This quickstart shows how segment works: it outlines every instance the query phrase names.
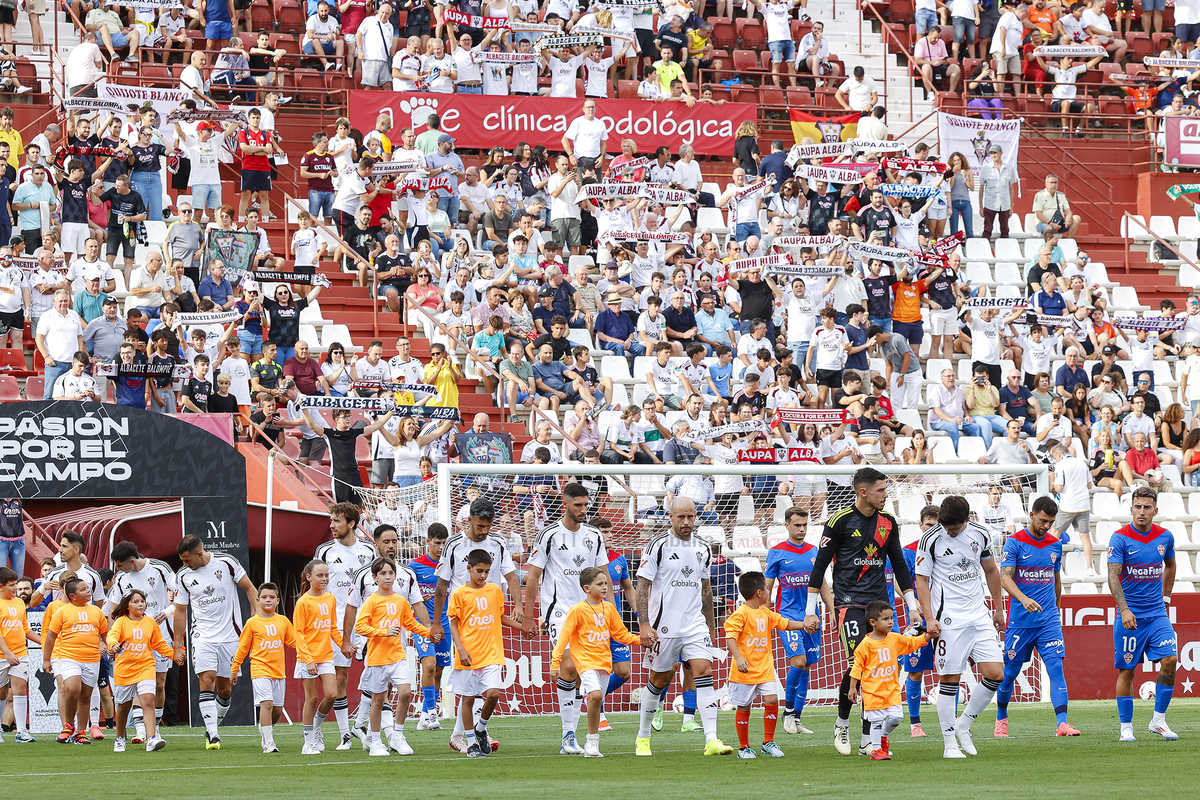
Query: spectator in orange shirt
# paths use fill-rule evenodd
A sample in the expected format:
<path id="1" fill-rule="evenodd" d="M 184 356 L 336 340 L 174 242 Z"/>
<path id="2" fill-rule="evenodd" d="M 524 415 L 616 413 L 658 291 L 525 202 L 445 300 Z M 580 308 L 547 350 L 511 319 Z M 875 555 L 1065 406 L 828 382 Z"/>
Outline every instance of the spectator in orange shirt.
<path id="1" fill-rule="evenodd" d="M 1028 11 L 1028 15 L 1023 25 L 1027 30 L 1034 29 L 1040 32 L 1045 44 L 1056 44 L 1063 31 L 1054 14 L 1046 5 L 1045 0 L 1034 0 Z"/>
<path id="2" fill-rule="evenodd" d="M 943 270 L 942 266 L 934 269 L 922 280 L 913 281 L 913 274 L 905 267 L 900 267 L 898 271 L 899 282 L 894 284 L 893 323 L 892 333 L 899 335 L 908 341 L 916 352 L 923 340 L 923 324 L 920 307 L 921 294 L 927 290 L 928 284 L 935 280 Z"/>

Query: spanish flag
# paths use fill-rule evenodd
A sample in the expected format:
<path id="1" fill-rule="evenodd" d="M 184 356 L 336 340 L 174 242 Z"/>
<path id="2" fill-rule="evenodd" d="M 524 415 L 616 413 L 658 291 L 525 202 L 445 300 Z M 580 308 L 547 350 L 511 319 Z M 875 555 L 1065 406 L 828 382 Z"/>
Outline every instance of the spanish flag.
<path id="1" fill-rule="evenodd" d="M 849 140 L 856 136 L 858 122 L 862 114 L 856 112 L 840 117 L 818 117 L 800 110 L 789 109 L 790 121 L 795 141 L 799 144 L 806 136 L 815 144 L 826 144 Z"/>

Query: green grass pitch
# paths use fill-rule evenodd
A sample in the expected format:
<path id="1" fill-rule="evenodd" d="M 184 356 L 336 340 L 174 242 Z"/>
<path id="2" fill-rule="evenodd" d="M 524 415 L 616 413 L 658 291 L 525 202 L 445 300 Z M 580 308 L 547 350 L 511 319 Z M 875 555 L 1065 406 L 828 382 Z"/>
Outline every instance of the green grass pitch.
<path id="1" fill-rule="evenodd" d="M 223 749 L 207 753 L 198 729 L 166 728 L 167 749 L 149 755 L 138 745 L 122 756 L 112 753 L 112 737 L 87 747 L 56 745 L 48 734 L 32 745 L 15 745 L 10 734 L 0 749 L 0 789 L 6 797 L 33 796 L 53 787 L 89 794 L 89 787 L 110 798 L 277 798 L 374 797 L 539 800 L 558 797 L 690 798 L 828 797 L 853 798 L 867 788 L 871 795 L 959 799 L 975 789 L 1021 798 L 1177 797 L 1194 791 L 1193 768 L 1200 753 L 1200 701 L 1175 701 L 1167 718 L 1181 739 L 1169 743 L 1146 731 L 1152 703 L 1138 700 L 1135 713 L 1136 744 L 1118 744 L 1114 702 L 1078 702 L 1071 706 L 1071 720 L 1084 733 L 1080 738 L 1058 739 L 1053 735 L 1053 712 L 1044 705 L 1012 705 L 1009 740 L 992 739 L 993 704 L 975 725 L 978 757 L 964 761 L 943 761 L 934 708 L 922 707 L 929 738 L 910 740 L 906 721 L 892 738 L 895 761 L 871 763 L 863 757 L 837 755 L 832 746 L 833 709 L 806 709 L 804 720 L 815 736 L 778 736 L 787 757 L 741 761 L 731 757 L 702 757 L 703 733 L 679 733 L 680 715 L 667 713 L 663 732 L 653 735 L 653 758 L 634 758 L 635 714 L 611 716 L 614 732 L 602 734 L 603 759 L 558 756 L 559 724 L 557 717 L 495 718 L 490 731 L 501 743 L 500 751 L 484 760 L 470 760 L 447 749 L 449 731 L 419 732 L 411 719 L 405 732 L 417 755 L 369 758 L 357 743 L 348 753 L 332 750 L 336 729 L 331 720 L 325 727 L 330 749 L 320 756 L 300 756 L 301 736 L 299 726 L 276 726 L 279 755 L 263 756 L 254 728 L 223 729 Z M 722 739 L 736 744 L 732 713 L 720 714 Z M 761 733 L 761 708 L 751 718 L 751 742 Z"/>

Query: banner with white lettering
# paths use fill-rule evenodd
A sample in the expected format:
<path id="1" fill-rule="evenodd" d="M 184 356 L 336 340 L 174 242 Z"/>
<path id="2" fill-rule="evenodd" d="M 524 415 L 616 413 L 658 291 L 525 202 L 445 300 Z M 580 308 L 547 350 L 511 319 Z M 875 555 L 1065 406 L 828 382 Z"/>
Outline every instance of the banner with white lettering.
<path id="1" fill-rule="evenodd" d="M 618 177 L 635 171 L 639 169 L 645 169 L 656 163 L 658 160 L 646 157 L 639 157 L 610 168 L 610 177 Z"/>
<path id="2" fill-rule="evenodd" d="M 736 259 L 727 263 L 728 273 L 731 275 L 738 272 L 776 268 L 785 265 L 793 264 L 791 258 L 788 254 L 775 254 L 766 256 Z"/>
<path id="3" fill-rule="evenodd" d="M 128 377 L 132 378 L 147 377 L 162 377 L 171 376 L 173 380 L 188 380 L 194 372 L 190 364 L 151 363 L 114 363 L 95 365 L 94 370 L 95 375 L 101 377 Z"/>
<path id="4" fill-rule="evenodd" d="M 510 20 L 506 17 L 484 17 L 480 15 L 472 15 L 464 13 L 454 8 L 444 7 L 441 11 L 444 22 L 458 26 L 480 29 L 492 29 L 505 30 L 510 28 Z"/>
<path id="5" fill-rule="evenodd" d="M 810 182 L 820 181 L 828 183 L 854 185 L 863 183 L 863 175 L 857 170 L 833 167 L 821 167 L 809 165 L 801 165 L 796 167 L 794 174 L 805 179 Z"/>
<path id="6" fill-rule="evenodd" d="M 587 185 L 583 187 L 582 195 L 583 199 L 594 200 L 601 200 L 610 198 L 625 199 L 636 199 L 644 196 L 644 184 L 637 182 L 601 182 Z"/>
<path id="7" fill-rule="evenodd" d="M 848 421 L 848 412 L 843 409 L 797 409 L 781 408 L 776 410 L 775 414 L 771 422 L 772 427 L 777 427 L 780 423 L 793 424 L 802 424 L 811 423 L 819 425 L 826 424 L 841 424 Z"/>
<path id="8" fill-rule="evenodd" d="M 422 171 L 423 169 L 421 162 L 416 159 L 403 159 L 405 160 L 383 161 L 378 161 L 373 165 L 371 174 L 373 178 L 392 176 L 413 172 Z"/>
<path id="9" fill-rule="evenodd" d="M 948 255 L 957 247 L 965 241 L 966 236 L 965 232 L 961 230 L 957 232 L 946 236 L 938 240 L 931 245 L 934 252 L 940 255 Z"/>
<path id="10" fill-rule="evenodd" d="M 288 405 L 297 409 L 305 408 L 330 410 L 341 409 L 385 413 L 391 410 L 396 416 L 421 418 L 435 420 L 460 420 L 458 408 L 414 405 L 397 405 L 393 400 L 382 397 L 344 397 L 302 396 Z"/>
<path id="11" fill-rule="evenodd" d="M 741 123 L 758 119 L 756 103 L 727 103 L 721 106 L 699 103 L 690 108 L 681 103 L 651 103 L 638 99 L 599 98 L 596 116 L 608 128 L 607 151 L 618 154 L 622 138 L 635 138 L 640 152 L 653 152 L 660 146 L 666 146 L 676 153 L 682 144 L 692 145 L 697 152 L 721 156 L 732 156 L 735 132 Z M 520 140 L 561 152 L 561 140 L 573 120 L 581 116 L 581 100 L 574 98 L 449 94 L 437 96 L 436 112 L 441 119 L 440 130 L 456 138 L 458 148 L 489 150 L 497 143 Z M 428 129 L 427 118 L 432 109 L 426 102 L 432 96 L 426 93 L 355 91 L 350 94 L 350 119 L 358 130 L 372 130 L 379 113 L 387 113 L 393 120 L 394 128 L 412 127 L 419 134 Z"/>
<path id="12" fill-rule="evenodd" d="M 928 174 L 943 174 L 948 168 L 945 163 L 907 158 L 894 157 L 882 159 L 881 166 L 885 169 L 890 169 L 908 172 L 918 172 Z"/>

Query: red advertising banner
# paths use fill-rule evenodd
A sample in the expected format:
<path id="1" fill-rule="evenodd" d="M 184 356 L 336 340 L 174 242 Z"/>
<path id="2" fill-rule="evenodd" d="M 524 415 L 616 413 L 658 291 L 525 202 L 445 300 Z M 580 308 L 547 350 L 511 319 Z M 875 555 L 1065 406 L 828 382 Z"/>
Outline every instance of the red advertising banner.
<path id="1" fill-rule="evenodd" d="M 1168 116 L 1163 119 L 1165 144 L 1164 149 L 1164 163 L 1174 166 L 1200 166 L 1200 120 L 1190 117 Z"/>
<path id="2" fill-rule="evenodd" d="M 1113 621 L 1117 611 L 1110 595 L 1064 595 L 1061 600 L 1066 655 L 1064 667 L 1071 699 L 1115 699 L 1116 670 L 1113 665 Z M 1200 594 L 1194 593 L 1174 594 L 1169 614 L 1176 634 L 1179 658 L 1176 681 L 1176 697 L 1194 697 L 1200 694 L 1200 633 Z M 1136 668 L 1134 680 L 1135 698 L 1144 683 L 1154 683 L 1158 667 L 1147 662 Z"/>
<path id="3" fill-rule="evenodd" d="M 401 128 L 412 127 L 418 134 L 428 129 L 427 117 L 434 112 L 441 118 L 440 130 L 456 138 L 458 148 L 488 149 L 498 144 L 510 149 L 519 141 L 542 145 L 552 152 L 562 152 L 561 140 L 571 122 L 582 115 L 583 98 L 561 98 L 459 94 L 407 93 L 380 91 L 355 91 L 351 93 L 351 123 L 365 133 L 375 128 L 377 116 L 384 112 L 392 117 L 392 140 L 398 140 Z M 619 153 L 621 140 L 631 137 L 637 144 L 638 153 L 652 153 L 660 146 L 668 146 L 674 154 L 682 144 L 691 144 L 699 154 L 733 155 L 734 135 L 741 122 L 757 120 L 757 106 L 743 103 L 718 106 L 700 103 L 690 108 L 681 103 L 658 103 L 640 100 L 599 99 L 597 115 L 608 127 L 607 152 Z"/>

